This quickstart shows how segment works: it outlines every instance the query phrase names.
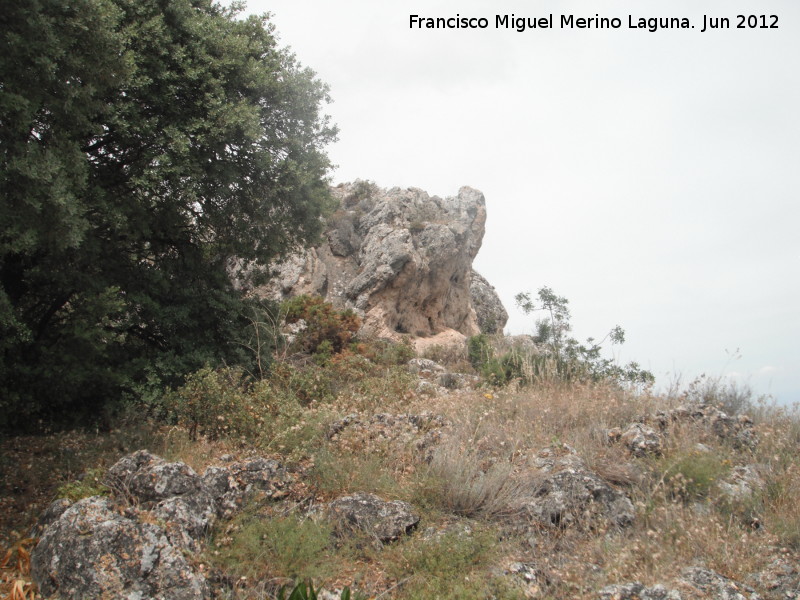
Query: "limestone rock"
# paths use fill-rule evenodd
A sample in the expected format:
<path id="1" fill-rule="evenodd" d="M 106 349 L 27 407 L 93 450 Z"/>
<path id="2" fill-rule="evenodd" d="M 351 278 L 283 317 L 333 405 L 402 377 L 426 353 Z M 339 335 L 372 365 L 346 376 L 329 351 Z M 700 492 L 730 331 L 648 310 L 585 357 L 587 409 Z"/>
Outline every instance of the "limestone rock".
<path id="1" fill-rule="evenodd" d="M 652 428 L 641 423 L 633 423 L 628 426 L 624 432 L 619 433 L 619 439 L 633 456 L 638 457 L 643 457 L 647 455 L 658 455 L 661 453 L 662 445 L 661 435 Z M 608 437 L 613 437 L 610 431 Z"/>
<path id="2" fill-rule="evenodd" d="M 488 281 L 473 269 L 471 276 L 470 288 L 472 304 L 476 314 L 481 333 L 491 334 L 502 333 L 508 319 L 508 314 L 494 288 Z"/>
<path id="3" fill-rule="evenodd" d="M 403 535 L 410 534 L 419 522 L 420 518 L 408 503 L 401 501 L 385 501 L 373 494 L 365 493 L 358 493 L 353 495 L 339 498 L 328 504 L 324 511 L 325 517 L 334 522 L 338 529 L 343 532 L 350 530 L 360 530 L 373 536 L 382 543 L 390 542 L 398 539 Z"/>
<path id="4" fill-rule="evenodd" d="M 699 592 L 714 600 L 761 600 L 761 596 L 752 588 L 744 584 L 732 580 L 711 570 L 699 567 L 689 567 L 682 571 L 677 583 L 688 588 L 695 595 Z"/>
<path id="5" fill-rule="evenodd" d="M 748 579 L 760 586 L 765 591 L 765 600 L 800 600 L 800 565 L 796 557 L 783 557 L 775 559 L 762 571 L 753 575 Z"/>
<path id="6" fill-rule="evenodd" d="M 566 454 L 560 447 L 557 454 L 546 448 L 535 461 L 540 470 L 540 475 L 532 480 L 529 496 L 519 508 L 523 517 L 542 525 L 556 527 L 575 527 L 588 530 L 608 526 L 622 527 L 631 524 L 635 516 L 634 506 L 627 496 L 587 468 L 583 460 L 567 449 Z"/>
<path id="7" fill-rule="evenodd" d="M 202 478 L 183 462 L 170 463 L 142 449 L 121 459 L 108 470 L 106 480 L 113 494 L 112 498 L 92 497 L 70 505 L 63 501 L 53 503 L 43 514 L 38 527 L 44 533 L 32 554 L 32 574 L 44 595 L 56 594 L 65 600 L 88 598 L 163 599 L 197 599 L 209 597 L 206 579 L 186 557 L 201 550 L 206 534 L 218 516 L 230 516 L 241 506 L 246 495 L 254 490 L 260 490 L 271 498 L 280 498 L 288 481 L 285 471 L 277 462 L 258 458 L 221 467 L 209 467 Z"/>
<path id="8" fill-rule="evenodd" d="M 758 437 L 753 428 L 753 420 L 746 415 L 731 416 L 714 406 L 702 403 L 681 406 L 668 411 L 659 411 L 655 416 L 654 420 L 662 430 L 666 430 L 670 424 L 676 422 L 693 423 L 706 429 L 720 439 L 730 443 L 735 447 L 754 449 L 758 444 Z"/>
<path id="9" fill-rule="evenodd" d="M 200 600 L 208 596 L 207 584 L 204 577 L 192 568 L 179 548 L 173 545 L 163 529 L 153 524 L 140 522 L 117 513 L 108 499 L 101 497 L 93 497 L 78 501 L 65 511 L 46 530 L 32 554 L 32 577 L 36 581 L 43 596 L 57 595 L 65 599 L 100 598 Z"/>
<path id="10" fill-rule="evenodd" d="M 647 587 L 638 582 L 623 584 L 616 584 L 607 586 L 601 590 L 598 595 L 598 600 L 681 600 L 681 595 L 675 590 L 668 590 L 662 585 L 658 584 L 651 587 Z"/>
<path id="11" fill-rule="evenodd" d="M 736 466 L 725 480 L 718 483 L 719 490 L 728 497 L 731 501 L 738 502 L 744 501 L 752 497 L 755 492 L 763 490 L 767 485 L 759 472 L 759 465 L 752 464 L 743 466 Z"/>
<path id="12" fill-rule="evenodd" d="M 416 188 L 382 190 L 363 181 L 332 188 L 332 194 L 340 201 L 340 208 L 329 218 L 325 242 L 316 248 L 292 256 L 274 267 L 275 277 L 269 284 L 256 289 L 257 294 L 279 300 L 299 294 L 319 294 L 338 307 L 354 309 L 362 315 L 364 332 L 390 338 L 406 333 L 426 338 L 452 331 L 468 336 L 480 333 L 482 324 L 501 329 L 508 317 L 492 287 L 472 271 L 472 263 L 481 245 L 486 219 L 485 199 L 480 192 L 468 187 L 461 188 L 456 197 L 438 198 Z M 480 305 L 481 316 L 475 313 Z"/>
<path id="13" fill-rule="evenodd" d="M 286 471 L 277 461 L 260 458 L 256 458 L 243 462 L 233 463 L 224 467 L 209 467 L 205 472 L 202 479 L 215 501 L 218 515 L 227 519 L 242 507 L 248 495 L 255 491 L 259 491 L 271 499 L 278 499 L 284 496 L 286 488 L 291 481 Z"/>

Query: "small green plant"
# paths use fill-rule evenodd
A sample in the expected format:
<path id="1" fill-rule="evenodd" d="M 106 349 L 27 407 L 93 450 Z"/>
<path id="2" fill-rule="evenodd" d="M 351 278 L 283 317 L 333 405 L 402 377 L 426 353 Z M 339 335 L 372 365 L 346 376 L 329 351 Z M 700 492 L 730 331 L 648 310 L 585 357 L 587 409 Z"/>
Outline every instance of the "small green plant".
<path id="1" fill-rule="evenodd" d="M 259 578 L 269 575 L 304 580 L 330 575 L 328 561 L 332 530 L 330 526 L 292 515 L 272 518 L 250 512 L 246 512 L 235 519 L 216 535 L 213 542 L 218 548 L 211 559 L 227 573 L 236 577 Z"/>
<path id="2" fill-rule="evenodd" d="M 285 586 L 280 589 L 277 596 L 278 600 L 317 600 L 318 596 L 311 581 L 298 583 L 289 593 L 288 598 L 286 595 L 289 586 Z M 351 600 L 351 592 L 349 587 L 345 587 L 340 594 L 340 600 Z M 357 594 L 355 598 L 360 598 Z"/>
<path id="3" fill-rule="evenodd" d="M 693 452 L 681 457 L 666 469 L 663 480 L 668 484 L 668 489 L 673 496 L 689 501 L 693 501 L 708 498 L 718 482 L 727 475 L 730 470 L 729 463 L 712 453 L 698 452 Z"/>
<path id="4" fill-rule="evenodd" d="M 73 502 L 89 497 L 101 495 L 109 495 L 110 489 L 103 483 L 104 469 L 96 468 L 88 470 L 81 479 L 66 483 L 59 487 L 56 493 L 56 498 L 65 498 Z"/>
<path id="5" fill-rule="evenodd" d="M 484 365 L 488 363 L 493 358 L 494 353 L 488 338 L 487 334 L 480 334 L 468 338 L 467 347 L 468 358 L 470 363 L 476 371 L 480 372 Z"/>
<path id="6" fill-rule="evenodd" d="M 426 540 L 418 539 L 411 540 L 398 550 L 402 555 L 402 559 L 395 562 L 393 576 L 400 581 L 405 581 L 402 597 L 410 599 L 455 598 L 482 598 L 495 597 L 491 579 L 483 571 L 497 554 L 498 541 L 495 533 L 487 529 L 471 530 L 467 528 L 443 533 Z M 524 597 L 520 593 L 517 598 Z"/>

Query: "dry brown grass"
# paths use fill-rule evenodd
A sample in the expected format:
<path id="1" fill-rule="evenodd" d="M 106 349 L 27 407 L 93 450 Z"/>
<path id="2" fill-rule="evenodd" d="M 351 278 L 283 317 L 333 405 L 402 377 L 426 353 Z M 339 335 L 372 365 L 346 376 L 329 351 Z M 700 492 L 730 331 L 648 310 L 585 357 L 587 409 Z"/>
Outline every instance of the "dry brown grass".
<path id="1" fill-rule="evenodd" d="M 422 515 L 421 530 L 456 531 L 441 543 L 424 539 L 421 532 L 381 551 L 355 545 L 336 547 L 326 556 L 324 584 L 341 586 L 356 582 L 361 591 L 385 600 L 421 597 L 422 591 L 446 595 L 450 585 L 468 595 L 488 588 L 450 579 L 436 582 L 436 571 L 490 578 L 496 565 L 518 561 L 536 564 L 547 576 L 537 583 L 538 598 L 553 600 L 596 599 L 598 589 L 608 584 L 636 581 L 669 584 L 687 566 L 702 565 L 741 582 L 765 568 L 777 557 L 797 557 L 800 551 L 800 420 L 796 412 L 764 405 L 755 406 L 753 414 L 760 443 L 754 450 L 733 446 L 699 423 L 675 422 L 666 429 L 662 455 L 633 459 L 622 445 L 609 445 L 606 432 L 686 401 L 685 394 L 634 393 L 609 383 L 586 384 L 551 381 L 528 387 L 455 391 L 438 397 L 417 393 L 404 376 L 388 369 L 384 377 L 370 378 L 369 389 L 354 386 L 323 406 L 314 401 L 290 416 L 291 427 L 276 436 L 267 450 L 303 467 L 312 501 L 323 501 L 347 493 L 366 491 L 413 502 Z M 531 492 L 516 483 L 531 473 L 533 459 L 541 449 L 564 444 L 573 448 L 590 469 L 629 495 L 636 508 L 636 519 L 629 528 L 609 531 L 561 529 L 535 530 L 523 535 L 505 525 L 514 518 L 509 509 Z M 354 411 L 365 417 L 381 412 L 419 414 L 425 410 L 443 416 L 450 423 L 438 448 L 427 458 L 407 443 L 378 435 L 343 435 L 337 444 L 325 438 L 328 423 Z M 67 471 L 73 475 L 92 466 L 108 465 L 125 453 L 149 443 L 150 450 L 172 460 L 183 460 L 199 471 L 225 453 L 236 454 L 251 451 L 236 440 L 221 441 L 193 440 L 183 428 L 167 428 L 132 441 L 103 442 L 105 454 L 83 454 Z M 766 488 L 749 499 L 730 503 L 721 492 L 717 483 L 736 465 L 760 464 Z M 472 557 L 463 553 L 449 565 L 450 543 L 458 545 L 459 530 L 476 527 L 482 531 Z M 425 580 L 410 576 L 412 566 L 426 562 L 435 552 L 436 562 Z M 51 454 L 73 442 L 62 439 L 42 448 L 41 454 Z M 10 594 L 15 583 L 28 580 L 10 579 L 6 568 L 3 593 Z M 73 440 L 82 449 L 99 438 L 88 436 Z M 522 598 L 513 591 L 504 595 L 493 591 L 497 598 Z M 298 462 L 293 455 L 299 447 L 304 457 Z M 19 465 L 20 478 L 27 471 Z"/>

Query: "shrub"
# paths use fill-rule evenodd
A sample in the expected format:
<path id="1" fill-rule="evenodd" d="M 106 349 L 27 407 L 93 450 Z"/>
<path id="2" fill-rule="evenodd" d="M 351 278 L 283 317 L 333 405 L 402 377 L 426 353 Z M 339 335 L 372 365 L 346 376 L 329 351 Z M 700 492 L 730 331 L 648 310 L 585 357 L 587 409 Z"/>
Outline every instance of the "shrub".
<path id="1" fill-rule="evenodd" d="M 330 355 L 334 353 L 339 353 L 351 342 L 361 325 L 359 317 L 352 310 L 338 310 L 322 298 L 317 296 L 301 295 L 285 301 L 282 306 L 285 322 L 290 325 L 304 321 L 304 327 L 298 332 L 293 345 L 298 349 L 312 354 L 319 353 Z"/>
<path id="2" fill-rule="evenodd" d="M 241 370 L 233 368 L 213 369 L 206 367 L 189 376 L 183 386 L 166 394 L 162 400 L 162 408 L 167 412 L 167 418 L 188 429 L 193 440 L 203 434 L 210 439 L 237 437 L 251 437 L 257 434 L 264 421 L 263 415 L 264 411 L 250 391 L 249 386 Z"/>
<path id="3" fill-rule="evenodd" d="M 626 334 L 620 326 L 614 326 L 599 343 L 593 338 L 588 338 L 585 345 L 567 334 L 571 331 L 569 301 L 564 297 L 559 297 L 549 287 L 543 287 L 538 292 L 536 300 L 532 299 L 530 293 L 518 293 L 515 298 L 517 305 L 527 314 L 540 311 L 545 314 L 545 319 L 536 322 L 537 334 L 534 339 L 542 348 L 545 355 L 553 361 L 549 362 L 544 358 L 538 359 L 549 374 L 566 381 L 597 381 L 606 380 L 637 385 L 651 385 L 655 379 L 651 372 L 642 369 L 635 361 L 623 366 L 616 364 L 615 360 L 601 357 L 602 344 L 608 339 L 612 345 L 624 343 Z"/>
<path id="4" fill-rule="evenodd" d="M 439 447 L 434 453 L 428 470 L 421 483 L 423 496 L 427 502 L 435 505 L 448 512 L 467 517 L 496 518 L 512 514 L 514 505 L 518 504 L 524 493 L 524 486 L 512 476 L 512 466 L 507 462 L 498 462 L 485 466 L 483 459 L 476 450 L 464 450 L 457 441 L 452 441 Z"/>
<path id="5" fill-rule="evenodd" d="M 467 342 L 467 350 L 469 362 L 475 370 L 480 372 L 484 365 L 492 359 L 494 355 L 488 336 L 484 334 L 479 334 L 469 338 Z"/>
<path id="6" fill-rule="evenodd" d="M 267 576 L 306 580 L 327 574 L 326 566 L 332 532 L 331 528 L 324 522 L 318 523 L 292 515 L 283 517 L 272 518 L 249 511 L 242 514 L 216 533 L 214 543 L 218 548 L 210 559 L 230 575 L 258 579 Z"/>
<path id="7" fill-rule="evenodd" d="M 693 452 L 681 457 L 668 468 L 664 475 L 664 481 L 668 484 L 668 488 L 672 495 L 688 501 L 700 500 L 708 497 L 718 481 L 726 475 L 730 470 L 728 462 L 721 459 L 713 453 Z"/>
<path id="8" fill-rule="evenodd" d="M 524 598 L 521 592 L 514 593 L 497 585 L 485 571 L 486 567 L 498 553 L 498 540 L 491 530 L 465 528 L 460 531 L 453 531 L 427 539 L 416 539 L 408 541 L 399 551 L 403 557 L 395 564 L 393 576 L 400 580 L 405 580 L 402 597 L 411 600 L 426 600 L 440 598 Z"/>
<path id="9" fill-rule="evenodd" d="M 282 587 L 279 591 L 277 596 L 278 600 L 317 600 L 318 596 L 311 582 L 301 582 L 294 587 L 287 599 L 286 595 L 288 588 L 287 586 Z M 342 591 L 340 596 L 340 600 L 351 600 L 351 593 L 349 587 L 345 587 Z"/>

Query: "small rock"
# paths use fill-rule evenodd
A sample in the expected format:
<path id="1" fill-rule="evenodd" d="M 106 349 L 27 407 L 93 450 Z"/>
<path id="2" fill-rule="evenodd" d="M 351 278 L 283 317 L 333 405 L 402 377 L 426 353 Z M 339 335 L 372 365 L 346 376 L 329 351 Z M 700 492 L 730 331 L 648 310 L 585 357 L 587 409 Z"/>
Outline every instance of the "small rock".
<path id="1" fill-rule="evenodd" d="M 596 474 L 590 471 L 578 456 L 570 452 L 560 457 L 553 456 L 554 449 L 547 449 L 539 453 L 536 463 L 541 468 L 540 475 L 531 481 L 530 499 L 523 501 L 519 507 L 521 516 L 544 525 L 563 528 L 573 526 L 586 530 L 609 525 L 623 527 L 631 524 L 635 516 L 635 509 L 630 499 L 622 492 L 614 488 Z"/>
<path id="2" fill-rule="evenodd" d="M 752 497 L 755 492 L 763 490 L 767 485 L 759 474 L 759 466 L 752 464 L 749 465 L 734 467 L 732 471 L 726 480 L 719 482 L 718 486 L 721 492 L 727 496 L 731 501 L 738 502 L 744 501 Z"/>
<path id="3" fill-rule="evenodd" d="M 662 443 L 661 436 L 652 428 L 641 423 L 632 423 L 625 431 L 620 434 L 620 440 L 631 453 L 633 456 L 641 458 L 647 455 L 660 455 L 662 450 Z"/>
<path id="4" fill-rule="evenodd" d="M 662 585 L 658 584 L 651 587 L 647 587 L 637 581 L 632 583 L 609 585 L 602 589 L 598 595 L 598 600 L 681 600 L 681 595 L 675 590 L 668 590 Z"/>
<path id="5" fill-rule="evenodd" d="M 402 536 L 410 534 L 418 524 L 420 519 L 408 503 L 401 501 L 385 501 L 373 494 L 365 493 L 358 493 L 353 495 L 339 498 L 329 503 L 324 511 L 325 516 L 344 532 L 348 530 L 359 530 L 372 535 L 382 543 L 387 543 L 396 540 Z"/>

